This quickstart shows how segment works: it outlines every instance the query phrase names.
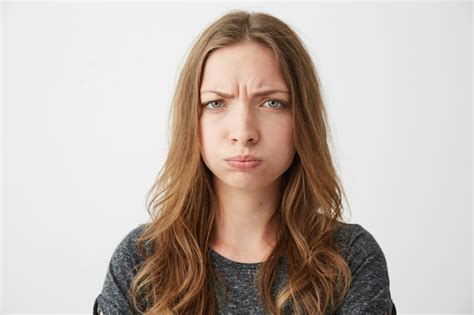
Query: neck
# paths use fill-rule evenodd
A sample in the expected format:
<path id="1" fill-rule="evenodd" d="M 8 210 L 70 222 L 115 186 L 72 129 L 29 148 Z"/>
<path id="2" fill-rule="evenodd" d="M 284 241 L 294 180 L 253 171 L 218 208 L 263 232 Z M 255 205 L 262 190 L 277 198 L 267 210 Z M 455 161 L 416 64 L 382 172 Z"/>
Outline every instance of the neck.
<path id="1" fill-rule="evenodd" d="M 234 255 L 250 256 L 254 253 L 266 253 L 276 244 L 276 219 L 273 215 L 277 209 L 281 194 L 280 180 L 262 189 L 252 191 L 237 189 L 224 184 L 215 178 L 214 183 L 217 199 L 216 219 L 214 233 L 211 247 L 215 249 L 219 248 L 221 252 L 234 253 Z"/>

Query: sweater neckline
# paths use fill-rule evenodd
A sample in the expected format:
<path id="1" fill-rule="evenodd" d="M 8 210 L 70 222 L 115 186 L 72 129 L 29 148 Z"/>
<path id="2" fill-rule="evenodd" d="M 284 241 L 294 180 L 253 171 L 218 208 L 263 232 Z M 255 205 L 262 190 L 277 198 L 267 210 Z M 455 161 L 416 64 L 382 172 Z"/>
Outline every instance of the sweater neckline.
<path id="1" fill-rule="evenodd" d="M 239 268 L 250 268 L 255 269 L 262 265 L 263 263 L 264 262 L 250 263 L 238 262 L 230 259 L 222 255 L 216 251 L 214 249 L 210 248 L 210 252 L 212 257 L 213 257 L 218 261 L 226 265 L 227 265 Z"/>

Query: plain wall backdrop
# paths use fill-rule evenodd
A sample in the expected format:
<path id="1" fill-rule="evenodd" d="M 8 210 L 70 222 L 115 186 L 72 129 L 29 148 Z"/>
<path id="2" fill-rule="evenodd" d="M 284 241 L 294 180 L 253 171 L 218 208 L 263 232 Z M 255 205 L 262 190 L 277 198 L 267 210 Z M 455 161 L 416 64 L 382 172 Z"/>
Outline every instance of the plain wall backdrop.
<path id="1" fill-rule="evenodd" d="M 387 259 L 392 297 L 400 313 L 472 313 L 472 287 L 472 4 L 466 1 L 458 3 L 349 3 L 232 2 L 212 3 L 197 2 L 189 3 L 36 3 L 2 2 L 2 192 L 1 313 L 91 313 L 94 300 L 101 290 L 109 260 L 116 246 L 131 229 L 148 220 L 144 199 L 167 155 L 169 106 L 179 71 L 192 43 L 204 28 L 230 9 L 245 9 L 270 13 L 288 23 L 301 37 L 312 56 L 320 76 L 331 129 L 333 153 L 350 205 L 345 214 L 349 222 L 361 224 L 376 238 Z"/>

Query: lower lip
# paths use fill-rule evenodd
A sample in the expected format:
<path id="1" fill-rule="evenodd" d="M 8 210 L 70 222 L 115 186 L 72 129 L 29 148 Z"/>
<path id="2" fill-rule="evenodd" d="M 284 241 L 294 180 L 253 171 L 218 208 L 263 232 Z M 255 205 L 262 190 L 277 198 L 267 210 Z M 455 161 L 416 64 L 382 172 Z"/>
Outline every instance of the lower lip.
<path id="1" fill-rule="evenodd" d="M 227 160 L 228 163 L 233 167 L 237 169 L 243 170 L 247 170 L 255 168 L 261 164 L 263 162 L 260 160 L 242 161 L 237 161 Z"/>

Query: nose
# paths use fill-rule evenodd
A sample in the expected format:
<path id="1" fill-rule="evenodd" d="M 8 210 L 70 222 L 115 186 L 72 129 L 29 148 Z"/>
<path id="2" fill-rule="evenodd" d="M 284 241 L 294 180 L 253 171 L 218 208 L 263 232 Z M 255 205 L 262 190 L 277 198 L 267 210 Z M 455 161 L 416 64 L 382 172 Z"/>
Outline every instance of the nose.
<path id="1" fill-rule="evenodd" d="M 242 103 L 237 106 L 231 118 L 232 122 L 229 126 L 230 128 L 230 137 L 231 141 L 234 145 L 239 143 L 243 146 L 246 146 L 257 143 L 259 139 L 257 127 L 257 120 L 250 105 Z"/>

